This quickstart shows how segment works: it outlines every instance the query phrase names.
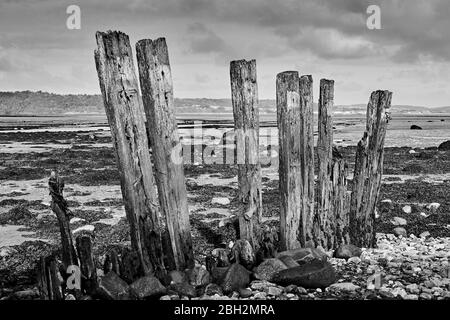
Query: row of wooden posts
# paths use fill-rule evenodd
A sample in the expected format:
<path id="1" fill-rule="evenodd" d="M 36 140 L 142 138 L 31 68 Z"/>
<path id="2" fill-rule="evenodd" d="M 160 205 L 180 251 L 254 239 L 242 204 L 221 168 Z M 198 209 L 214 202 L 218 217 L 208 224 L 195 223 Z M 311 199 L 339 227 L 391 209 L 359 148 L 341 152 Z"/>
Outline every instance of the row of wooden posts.
<path id="1" fill-rule="evenodd" d="M 144 272 L 162 275 L 168 270 L 192 267 L 194 262 L 183 164 L 170 161 L 173 148 L 180 145 L 174 108 L 172 79 L 167 46 L 164 38 L 138 41 L 136 47 L 139 82 L 136 73 L 129 38 L 125 33 L 108 31 L 96 33 L 97 47 L 95 54 L 97 70 L 119 169 L 123 199 L 130 230 L 133 249 L 137 252 Z M 332 114 L 334 94 L 334 81 L 322 79 L 320 85 L 318 124 L 317 160 L 319 170 L 316 184 L 314 174 L 313 104 L 313 80 L 311 76 L 300 76 L 295 70 L 277 74 L 276 83 L 277 118 L 279 133 L 280 250 L 312 245 L 329 249 L 345 242 L 367 247 L 374 244 L 374 212 L 380 186 L 383 163 L 383 147 L 391 99 L 390 91 L 374 91 L 368 104 L 366 132 L 357 147 L 356 162 L 351 190 L 347 191 L 347 165 L 341 157 L 333 156 L 333 127 Z M 256 65 L 255 60 L 231 61 L 230 68 L 232 102 L 236 134 L 236 147 L 245 154 L 245 161 L 238 164 L 239 198 L 243 208 L 239 216 L 240 238 L 247 239 L 257 251 L 260 244 L 263 207 L 261 181 L 261 167 L 258 160 L 259 150 L 259 122 Z"/>

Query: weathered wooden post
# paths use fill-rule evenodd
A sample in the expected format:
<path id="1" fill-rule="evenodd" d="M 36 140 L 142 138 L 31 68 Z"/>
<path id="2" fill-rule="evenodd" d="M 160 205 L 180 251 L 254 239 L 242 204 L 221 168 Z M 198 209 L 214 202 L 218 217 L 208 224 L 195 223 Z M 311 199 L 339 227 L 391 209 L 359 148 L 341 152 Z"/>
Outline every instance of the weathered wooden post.
<path id="1" fill-rule="evenodd" d="M 238 167 L 239 200 L 243 203 L 242 211 L 239 217 L 239 222 L 240 238 L 248 240 L 257 252 L 260 246 L 259 229 L 262 216 L 261 167 L 259 161 L 259 117 L 257 85 L 256 60 L 239 60 L 230 62 L 230 67 L 231 89 L 237 152 L 236 162 Z"/>
<path id="2" fill-rule="evenodd" d="M 96 268 L 92 251 L 92 240 L 90 236 L 86 235 L 82 235 L 76 238 L 76 246 L 80 262 L 81 280 L 81 289 L 88 294 L 94 294 L 96 290 L 97 286 L 97 277 Z"/>
<path id="3" fill-rule="evenodd" d="M 302 178 L 300 138 L 301 134 L 300 130 L 301 126 L 299 84 L 299 76 L 297 71 L 287 71 L 278 74 L 276 81 L 276 90 L 277 120 L 279 132 L 279 174 L 280 210 L 280 250 L 287 250 L 297 248 L 301 246 L 299 239 L 302 204 Z"/>
<path id="4" fill-rule="evenodd" d="M 334 247 L 344 244 L 350 243 L 349 234 L 349 214 L 350 196 L 347 190 L 347 178 L 348 168 L 347 164 L 340 154 L 336 150 L 333 155 L 331 178 L 332 188 L 332 198 L 333 216 L 335 220 L 334 224 L 335 228 L 334 236 Z"/>
<path id="5" fill-rule="evenodd" d="M 314 242 L 314 204 L 315 200 L 314 195 L 314 147 L 313 124 L 313 80 L 311 75 L 305 75 L 300 77 L 299 85 L 300 95 L 300 117 L 301 121 L 300 134 L 300 149 L 301 165 L 302 187 L 302 209 L 301 213 L 302 217 L 299 238 L 301 245 L 304 246 L 309 242 Z"/>
<path id="6" fill-rule="evenodd" d="M 133 249 L 138 253 L 143 273 L 148 274 L 155 272 L 160 277 L 165 271 L 161 235 L 163 231 L 160 225 L 159 211 L 148 141 L 144 118 L 144 112 L 138 91 L 138 83 L 133 62 L 131 49 L 128 36 L 124 33 L 109 31 L 105 33 L 97 32 L 96 37 L 98 48 L 95 53 L 96 66 L 108 121 L 110 125 L 113 144 L 115 149 L 121 183 L 121 187 L 127 218 L 130 224 L 130 232 Z"/>
<path id="7" fill-rule="evenodd" d="M 194 261 L 187 200 L 187 196 L 183 166 L 183 158 L 181 154 L 181 146 L 177 129 L 173 96 L 173 86 L 167 45 L 164 38 L 160 38 L 153 41 L 148 39 L 139 41 L 136 46 L 139 74 L 144 108 L 149 130 L 148 135 L 153 153 L 156 179 L 162 215 L 166 218 L 166 226 L 171 242 L 172 258 L 177 269 L 182 270 L 194 266 Z"/>
<path id="8" fill-rule="evenodd" d="M 317 239 L 316 245 L 320 245 L 327 249 L 332 248 L 334 244 L 335 218 L 333 214 L 332 187 L 331 177 L 332 173 L 333 122 L 332 121 L 332 110 L 334 102 L 334 80 L 320 79 L 320 92 L 318 108 L 318 132 L 317 151 L 319 172 L 318 173 L 317 208 L 317 217 L 319 221 L 319 231 L 316 235 Z"/>
<path id="9" fill-rule="evenodd" d="M 68 206 L 66 201 L 63 196 L 64 183 L 62 179 L 58 176 L 56 172 L 52 172 L 48 182 L 51 199 L 51 206 L 52 210 L 56 215 L 58 220 L 60 231 L 61 236 L 62 252 L 62 259 L 65 269 L 72 265 L 78 266 L 78 260 L 73 242 L 72 235 L 70 229 L 70 218 L 68 215 Z"/>
<path id="10" fill-rule="evenodd" d="M 350 238 L 352 244 L 364 247 L 373 247 L 375 244 L 374 222 L 375 218 L 375 209 L 381 185 L 381 181 L 383 170 L 384 144 L 385 136 L 388 122 L 390 118 L 390 111 L 392 92 L 379 90 L 372 93 L 367 108 L 366 125 L 366 129 L 362 138 L 357 145 L 350 209 Z"/>

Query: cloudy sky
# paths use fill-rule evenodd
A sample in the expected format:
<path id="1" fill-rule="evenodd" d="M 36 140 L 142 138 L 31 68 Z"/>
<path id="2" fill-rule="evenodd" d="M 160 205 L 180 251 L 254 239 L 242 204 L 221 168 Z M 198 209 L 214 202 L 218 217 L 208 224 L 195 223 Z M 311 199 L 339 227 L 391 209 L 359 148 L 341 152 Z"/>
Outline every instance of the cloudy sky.
<path id="1" fill-rule="evenodd" d="M 84 0 L 0 0 L 0 91 L 39 90 L 60 93 L 100 93 L 93 57 L 95 46 L 95 31 L 120 30 L 130 35 L 132 46 L 140 39 L 166 37 L 169 48 L 174 84 L 175 97 L 189 97 L 230 98 L 229 73 L 229 60 L 256 58 L 260 99 L 271 99 L 275 98 L 275 78 L 277 73 L 286 70 L 297 70 L 302 74 L 312 74 L 315 81 L 315 94 L 317 98 L 319 78 L 335 79 L 335 103 L 340 104 L 366 103 L 372 90 L 388 89 L 394 92 L 393 104 L 436 106 L 450 105 L 450 1 L 446 0 L 196 0 Z M 81 30 L 68 30 L 66 8 L 73 3 L 81 8 Z M 381 9 L 381 30 L 369 30 L 366 26 L 368 5 L 379 5 Z"/>

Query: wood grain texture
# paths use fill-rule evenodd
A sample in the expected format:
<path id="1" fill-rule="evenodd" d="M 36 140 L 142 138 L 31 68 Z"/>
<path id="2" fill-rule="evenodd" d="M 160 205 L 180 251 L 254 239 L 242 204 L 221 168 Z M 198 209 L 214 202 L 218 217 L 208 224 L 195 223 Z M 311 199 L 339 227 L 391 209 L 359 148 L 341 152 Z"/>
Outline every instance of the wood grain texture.
<path id="1" fill-rule="evenodd" d="M 160 38 L 153 41 L 148 39 L 139 41 L 136 45 L 136 49 L 143 104 L 147 122 L 148 134 L 155 166 L 155 176 L 158 190 L 161 212 L 166 221 L 165 227 L 168 231 L 171 245 L 166 255 L 171 254 L 170 260 L 174 261 L 176 269 L 183 270 L 194 266 L 188 206 L 181 146 L 176 123 L 173 95 L 173 85 L 167 45 L 164 38 Z"/>
<path id="2" fill-rule="evenodd" d="M 239 221 L 240 238 L 248 240 L 257 252 L 260 246 L 260 232 L 259 227 L 262 217 L 261 167 L 259 161 L 259 118 L 256 61 L 239 60 L 230 62 L 230 69 L 231 89 L 236 145 L 236 159 L 238 170 L 238 181 L 239 189 L 238 194 L 239 200 L 242 204 Z"/>
<path id="3" fill-rule="evenodd" d="M 154 273 L 160 276 L 165 273 L 165 267 L 163 259 L 162 241 L 161 237 L 164 230 L 160 224 L 158 201 L 154 184 L 153 172 L 142 104 L 138 92 L 138 83 L 133 62 L 133 58 L 128 36 L 124 33 L 109 31 L 105 33 L 97 32 L 96 37 L 98 48 L 95 53 L 96 65 L 106 113 L 111 130 L 112 139 L 117 161 L 120 177 L 122 194 L 127 218 L 130 225 L 130 234 L 133 249 L 137 252 L 143 273 L 147 274 Z"/>
<path id="4" fill-rule="evenodd" d="M 315 230 L 316 244 L 328 249 L 333 247 L 334 241 L 335 219 L 333 215 L 332 186 L 331 180 L 332 166 L 333 131 L 332 112 L 334 101 L 334 80 L 320 79 L 320 88 L 318 108 L 318 138 L 317 145 L 318 167 L 319 168 L 318 175 L 317 204 L 316 224 L 320 227 Z"/>
<path id="5" fill-rule="evenodd" d="M 299 76 L 297 71 L 287 71 L 278 74 L 276 80 L 276 90 L 277 120 L 279 132 L 279 182 L 280 204 L 280 250 L 287 250 L 297 248 L 301 246 L 300 239 L 299 241 L 302 204 L 302 179 L 300 131 L 302 122 L 300 113 Z"/>
<path id="6" fill-rule="evenodd" d="M 81 289 L 85 294 L 91 295 L 95 293 L 97 286 L 97 274 L 96 267 L 92 250 L 93 245 L 91 237 L 87 235 L 82 235 L 76 238 L 76 245 L 78 256 L 80 261 L 81 281 Z"/>
<path id="7" fill-rule="evenodd" d="M 302 217 L 301 222 L 299 238 L 302 246 L 305 246 L 308 241 L 314 241 L 314 204 L 315 200 L 314 195 L 315 180 L 314 171 L 314 161 L 313 110 L 313 78 L 309 75 L 300 76 L 299 84 L 300 98 L 300 117 L 301 121 L 300 134 L 301 178 L 302 176 L 302 208 L 301 213 Z"/>
<path id="8" fill-rule="evenodd" d="M 381 185 L 381 180 L 383 171 L 384 143 L 388 122 L 390 118 L 390 109 L 392 96 L 392 92 L 379 90 L 372 92 L 367 108 L 366 123 L 366 128 L 362 138 L 357 145 L 350 209 L 350 237 L 352 244 L 365 247 L 373 247 L 375 244 L 375 233 L 374 229 L 375 213 L 375 208 L 378 198 Z"/>

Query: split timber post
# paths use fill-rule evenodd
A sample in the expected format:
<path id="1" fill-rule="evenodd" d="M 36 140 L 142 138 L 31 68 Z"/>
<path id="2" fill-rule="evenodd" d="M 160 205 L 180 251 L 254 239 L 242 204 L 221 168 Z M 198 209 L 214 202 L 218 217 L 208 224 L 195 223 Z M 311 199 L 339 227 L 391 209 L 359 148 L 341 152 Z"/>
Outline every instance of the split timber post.
<path id="1" fill-rule="evenodd" d="M 70 265 L 74 265 L 78 266 L 78 260 L 75 249 L 70 228 L 70 218 L 68 214 L 68 206 L 66 201 L 63 196 L 64 183 L 62 179 L 58 176 L 56 172 L 52 172 L 48 182 L 51 199 L 51 205 L 52 211 L 56 214 L 59 225 L 61 237 L 62 253 L 62 261 L 66 270 Z"/>
<path id="2" fill-rule="evenodd" d="M 144 112 L 138 90 L 138 83 L 133 62 L 133 57 L 128 36 L 121 32 L 109 31 L 105 33 L 97 32 L 96 37 L 98 48 L 95 52 L 95 57 L 100 86 L 109 123 L 120 176 L 122 194 L 127 218 L 130 224 L 130 231 L 132 246 L 139 256 L 141 271 L 145 274 L 155 273 L 158 277 L 166 272 L 163 260 L 162 240 L 161 235 L 163 231 L 160 225 L 158 202 L 154 180 L 150 153 L 144 117 Z"/>
<path id="3" fill-rule="evenodd" d="M 300 111 L 299 80 L 298 71 L 287 71 L 278 74 L 276 80 L 276 92 L 277 120 L 279 132 L 279 183 L 280 201 L 281 205 L 280 210 L 280 250 L 288 250 L 297 248 L 301 246 L 299 239 L 301 225 L 302 193 L 301 158 L 300 135 L 301 122 Z"/>
<path id="4" fill-rule="evenodd" d="M 318 108 L 318 132 L 317 151 L 319 172 L 318 173 L 317 208 L 317 216 L 319 223 L 319 229 L 316 235 L 317 239 L 316 244 L 326 248 L 332 248 L 334 244 L 335 218 L 334 215 L 332 195 L 333 190 L 331 181 L 332 169 L 333 131 L 332 112 L 334 101 L 334 80 L 320 79 L 320 88 Z"/>
<path id="5" fill-rule="evenodd" d="M 384 143 L 387 126 L 390 116 L 390 111 L 392 92 L 379 90 L 372 92 L 367 108 L 366 123 L 366 129 L 363 135 L 357 146 L 355 165 L 352 187 L 352 192 L 350 208 L 350 233 L 351 243 L 358 246 L 373 247 L 375 244 L 374 222 L 375 218 L 375 208 L 378 198 L 383 170 L 384 147 Z"/>
<path id="6" fill-rule="evenodd" d="M 183 270 L 194 266 L 194 261 L 190 228 L 186 186 L 183 165 L 182 149 L 177 129 L 173 96 L 173 86 L 167 45 L 164 38 L 159 38 L 153 41 L 148 39 L 139 41 L 136 45 L 137 58 L 143 103 L 149 130 L 147 134 L 151 145 L 155 168 L 155 173 L 162 215 L 166 220 L 166 225 L 170 239 L 171 246 L 170 250 L 173 256 L 169 259 L 174 261 L 176 269 Z"/>
<path id="7" fill-rule="evenodd" d="M 236 141 L 236 161 L 238 168 L 238 179 L 239 191 L 238 196 L 241 203 L 243 203 L 242 211 L 239 215 L 239 222 L 240 238 L 248 240 L 257 253 L 260 246 L 259 231 L 262 215 L 261 167 L 259 160 L 259 117 L 256 64 L 256 60 L 239 60 L 230 62 L 230 71 L 232 102 L 234 119 L 234 125 Z"/>
<path id="8" fill-rule="evenodd" d="M 91 236 L 87 235 L 81 235 L 76 238 L 76 246 L 78 254 L 80 260 L 81 278 L 81 289 L 88 294 L 94 294 L 96 290 L 97 286 L 97 275 L 92 248 L 93 246 Z"/>
<path id="9" fill-rule="evenodd" d="M 314 195 L 315 178 L 314 173 L 314 147 L 313 124 L 313 80 L 311 75 L 305 75 L 300 77 L 299 87 L 300 93 L 300 117 L 301 121 L 300 134 L 300 152 L 301 160 L 302 192 L 302 215 L 299 239 L 302 246 L 306 246 L 308 242 L 314 242 L 314 204 L 315 200 Z"/>

